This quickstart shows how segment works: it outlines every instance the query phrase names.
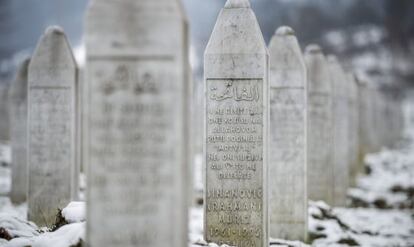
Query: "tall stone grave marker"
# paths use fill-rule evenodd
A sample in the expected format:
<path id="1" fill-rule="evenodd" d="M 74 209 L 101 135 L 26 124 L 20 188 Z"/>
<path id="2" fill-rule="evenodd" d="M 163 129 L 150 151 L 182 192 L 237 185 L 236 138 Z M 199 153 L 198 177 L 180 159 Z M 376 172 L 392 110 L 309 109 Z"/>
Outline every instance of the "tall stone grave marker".
<path id="1" fill-rule="evenodd" d="M 268 62 L 268 52 L 258 23 L 248 0 L 228 0 L 220 13 L 206 49 L 204 61 L 206 106 L 205 113 L 205 134 L 204 138 L 205 152 L 204 156 L 206 173 L 205 186 L 205 225 L 204 232 L 206 240 L 218 243 L 242 247 L 251 246 L 268 246 L 267 178 L 268 118 L 268 75 L 269 71 Z"/>
<path id="2" fill-rule="evenodd" d="M 92 1 L 87 14 L 86 33 L 87 64 L 86 77 L 89 95 L 86 103 L 90 109 L 87 124 L 88 143 L 85 147 L 88 167 L 87 206 L 87 245 L 92 246 L 137 246 L 158 247 L 166 245 L 180 247 L 187 245 L 187 212 L 186 183 L 189 127 L 187 123 L 189 111 L 188 54 L 188 44 L 187 23 L 180 0 L 125 0 L 121 1 L 105 0 Z"/>
<path id="3" fill-rule="evenodd" d="M 27 154 L 27 101 L 28 81 L 27 77 L 30 59 L 25 59 L 18 70 L 16 78 L 11 85 L 9 89 L 10 117 L 10 127 L 11 135 L 10 133 L 12 152 L 12 163 L 11 167 L 12 171 L 12 182 L 10 196 L 11 201 L 16 204 L 26 201 L 28 189 L 28 177 Z"/>
<path id="4" fill-rule="evenodd" d="M 308 165 L 307 169 L 308 175 L 308 197 L 312 200 L 323 200 L 329 204 L 333 203 L 333 187 L 334 183 L 333 170 L 333 130 L 332 105 L 333 91 L 328 68 L 325 58 L 319 46 L 315 45 L 310 45 L 306 48 L 305 55 L 305 61 L 307 66 L 308 84 L 308 128 L 307 133 L 308 137 L 307 154 Z"/>
<path id="5" fill-rule="evenodd" d="M 358 94 L 358 87 L 353 73 L 347 73 L 348 96 L 349 98 L 349 123 L 348 128 L 349 126 L 348 137 L 349 142 L 350 174 L 350 181 L 351 185 L 356 185 L 356 178 L 358 173 L 364 172 L 360 170 L 358 154 L 359 154 L 359 117 Z"/>
<path id="6" fill-rule="evenodd" d="M 349 169 L 350 165 L 349 152 L 349 138 L 348 134 L 349 128 L 349 115 L 348 94 L 349 90 L 346 76 L 336 57 L 330 55 L 327 59 L 333 85 L 334 99 L 333 101 L 334 145 L 334 206 L 345 206 L 346 202 L 346 195 L 349 184 Z"/>
<path id="7" fill-rule="evenodd" d="M 306 68 L 300 47 L 293 30 L 289 27 L 279 27 L 269 44 L 270 64 L 270 92 L 269 165 L 269 202 L 270 224 L 270 236 L 274 238 L 305 241 L 307 237 L 307 208 L 306 149 L 306 105 L 307 97 L 306 89 L 307 85 Z"/>
<path id="8" fill-rule="evenodd" d="M 70 46 L 62 29 L 55 27 L 50 27 L 40 39 L 29 66 L 28 81 L 29 85 L 28 94 L 28 151 L 29 173 L 28 218 L 40 226 L 53 224 L 58 210 L 67 205 L 73 196 L 73 184 L 76 179 L 75 154 L 75 131 L 76 119 L 75 115 L 76 103 L 76 86 L 77 70 Z"/>
<path id="9" fill-rule="evenodd" d="M 369 107 L 368 86 L 366 81 L 358 77 L 356 77 L 358 88 L 358 101 L 357 103 L 359 108 L 359 112 L 358 116 L 359 120 L 358 132 L 359 138 L 359 149 L 358 153 L 359 169 L 364 171 L 364 159 L 365 155 L 369 152 L 369 127 L 370 129 L 369 112 L 370 108 Z"/>

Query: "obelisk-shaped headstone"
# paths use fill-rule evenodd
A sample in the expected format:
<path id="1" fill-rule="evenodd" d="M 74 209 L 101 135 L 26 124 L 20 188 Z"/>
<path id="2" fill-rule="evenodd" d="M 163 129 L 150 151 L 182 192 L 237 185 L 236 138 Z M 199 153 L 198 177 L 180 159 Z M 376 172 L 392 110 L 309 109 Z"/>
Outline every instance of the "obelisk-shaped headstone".
<path id="1" fill-rule="evenodd" d="M 75 161 L 76 89 L 77 68 L 69 45 L 63 30 L 57 27 L 49 27 L 41 38 L 30 62 L 28 80 L 29 85 L 28 94 L 28 151 L 29 173 L 28 218 L 40 226 L 49 225 L 54 223 L 57 212 L 69 203 L 73 194 L 73 184 L 75 180 L 76 172 Z"/>
<path id="2" fill-rule="evenodd" d="M 350 165 L 349 150 L 349 138 L 348 134 L 349 128 L 349 120 L 348 91 L 349 93 L 348 83 L 344 72 L 336 57 L 330 55 L 327 59 L 333 85 L 333 107 L 334 139 L 334 206 L 345 206 L 347 190 L 349 186 L 349 169 Z"/>
<path id="3" fill-rule="evenodd" d="M 205 224 L 204 233 L 206 241 L 242 247 L 249 246 L 268 246 L 267 178 L 268 119 L 268 52 L 258 23 L 248 0 L 228 0 L 220 13 L 206 49 L 204 60 L 206 109 L 204 142 L 205 148 L 205 199 L 204 209 Z"/>
<path id="4" fill-rule="evenodd" d="M 333 134 L 332 105 L 333 91 L 328 67 L 324 56 L 319 46 L 315 45 L 310 45 L 306 48 L 305 55 L 305 61 L 307 66 L 308 84 L 308 128 L 307 133 L 308 137 L 307 154 L 308 165 L 307 169 L 308 175 L 308 197 L 312 200 L 322 200 L 329 204 L 333 203 L 333 187 L 334 183 L 333 170 Z"/>
<path id="5" fill-rule="evenodd" d="M 11 201 L 16 204 L 26 201 L 28 189 L 28 177 L 27 154 L 27 102 L 28 80 L 27 78 L 30 59 L 25 59 L 18 70 L 16 78 L 12 83 L 9 90 L 10 116 L 10 133 L 12 152 L 12 162 L 11 166 L 12 172 L 12 182 L 10 196 Z"/>
<path id="6" fill-rule="evenodd" d="M 348 96 L 349 98 L 349 125 L 348 138 L 349 142 L 350 174 L 350 181 L 351 185 L 356 185 L 356 178 L 358 174 L 364 172 L 360 170 L 359 161 L 359 117 L 358 94 L 358 87 L 353 73 L 347 73 Z"/>
<path id="7" fill-rule="evenodd" d="M 359 109 L 358 120 L 359 118 L 358 132 L 359 140 L 358 155 L 359 169 L 364 171 L 364 158 L 367 153 L 369 153 L 369 128 L 371 128 L 369 118 L 370 114 L 369 113 L 369 102 L 370 98 L 368 96 L 369 89 L 366 81 L 359 77 L 357 77 L 358 93 L 358 100 L 357 104 Z"/>
<path id="8" fill-rule="evenodd" d="M 89 110 L 89 118 L 87 124 L 88 145 L 83 150 L 86 154 L 88 167 L 87 206 L 87 242 L 88 246 L 142 246 L 153 247 L 168 246 L 181 247 L 187 245 L 187 209 L 186 186 L 189 126 L 188 122 L 189 106 L 187 21 L 180 0 L 125 0 L 121 1 L 103 0 L 92 1 L 88 11 L 85 36 L 87 53 L 86 76 L 89 97 L 85 100 Z"/>
<path id="9" fill-rule="evenodd" d="M 307 83 L 306 74 L 306 68 L 300 47 L 293 30 L 289 27 L 279 27 L 269 44 L 270 66 L 270 75 L 269 79 L 270 89 L 269 160 L 269 203 L 270 225 L 270 236 L 274 238 L 305 241 L 307 237 L 307 204 L 306 143 L 306 116 L 307 94 L 306 87 Z"/>

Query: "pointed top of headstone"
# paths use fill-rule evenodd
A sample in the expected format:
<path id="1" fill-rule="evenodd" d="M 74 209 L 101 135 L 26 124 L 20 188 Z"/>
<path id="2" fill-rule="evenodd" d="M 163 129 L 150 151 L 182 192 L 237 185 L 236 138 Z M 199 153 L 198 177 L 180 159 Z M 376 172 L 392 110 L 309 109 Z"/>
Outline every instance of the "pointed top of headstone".
<path id="1" fill-rule="evenodd" d="M 292 28 L 288 26 L 282 26 L 278 28 L 275 32 L 276 35 L 282 36 L 286 36 L 295 35 L 295 32 Z"/>
<path id="2" fill-rule="evenodd" d="M 322 53 L 322 50 L 320 46 L 316 44 L 312 44 L 308 45 L 305 49 L 305 53 L 311 53 L 315 54 L 318 53 Z"/>
<path id="3" fill-rule="evenodd" d="M 250 8 L 250 4 L 249 0 L 227 0 L 226 4 L 225 4 L 224 8 L 228 9 L 235 8 Z"/>
<path id="4" fill-rule="evenodd" d="M 308 76 L 309 81 L 308 86 L 310 92 L 331 93 L 332 91 L 332 87 L 329 70 L 327 62 L 325 57 L 321 49 L 318 45 L 308 45 L 305 50 L 305 61 L 307 66 Z"/>
<path id="5" fill-rule="evenodd" d="M 270 66 L 272 77 L 270 81 L 271 86 L 294 87 L 303 87 L 305 83 L 306 71 L 306 67 L 303 59 L 303 55 L 298 41 L 293 30 L 289 27 L 284 26 L 279 28 L 273 36 L 269 44 Z"/>
<path id="6" fill-rule="evenodd" d="M 52 83 L 56 84 L 63 83 L 63 81 L 70 81 L 72 76 L 75 76 L 77 67 L 75 61 L 72 51 L 65 34 L 62 28 L 54 26 L 47 28 L 43 35 L 41 37 L 33 54 L 29 67 L 29 80 L 30 84 L 35 83 L 36 85 L 40 84 L 44 85 Z M 55 81 L 52 78 L 58 78 L 60 79 Z M 64 78 L 65 76 L 69 76 L 69 78 Z M 49 78 L 46 81 L 45 78 Z"/>
<path id="7" fill-rule="evenodd" d="M 218 17 L 206 49 L 204 54 L 268 54 L 267 47 L 263 37 L 263 35 L 257 20 L 256 16 L 253 11 L 249 6 L 249 1 L 245 0 L 228 0 L 225 6 L 220 13 Z"/>
<path id="8" fill-rule="evenodd" d="M 26 58 L 20 65 L 17 71 L 15 79 L 12 83 L 10 87 L 10 92 L 9 96 L 11 97 L 12 102 L 17 103 L 24 101 L 26 101 L 27 93 L 27 87 L 28 69 L 30 61 L 30 58 Z"/>
<path id="9" fill-rule="evenodd" d="M 347 78 L 342 66 L 339 61 L 337 57 L 334 55 L 328 55 L 326 60 L 328 64 L 330 76 L 334 86 L 334 91 L 337 96 L 344 96 L 344 98 L 347 94 L 348 89 L 347 84 Z"/>
<path id="10" fill-rule="evenodd" d="M 45 36 L 53 34 L 60 35 L 64 35 L 64 29 L 59 26 L 49 26 L 45 31 L 45 33 L 43 34 L 47 35 Z"/>

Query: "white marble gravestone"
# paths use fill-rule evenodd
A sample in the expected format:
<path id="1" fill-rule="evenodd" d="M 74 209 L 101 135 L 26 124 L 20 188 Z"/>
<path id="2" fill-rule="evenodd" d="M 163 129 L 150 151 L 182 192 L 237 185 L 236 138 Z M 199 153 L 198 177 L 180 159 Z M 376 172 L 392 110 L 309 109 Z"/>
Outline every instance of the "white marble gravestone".
<path id="1" fill-rule="evenodd" d="M 270 93 L 269 156 L 269 204 L 270 226 L 270 236 L 274 238 L 305 241 L 307 237 L 307 203 L 306 142 L 306 123 L 307 88 L 306 68 L 300 47 L 293 30 L 289 27 L 279 27 L 269 44 L 270 66 L 270 74 L 269 79 Z"/>
<path id="2" fill-rule="evenodd" d="M 358 128 L 359 142 L 358 154 L 359 158 L 359 169 L 364 171 L 364 158 L 367 153 L 369 153 L 369 128 L 371 128 L 369 119 L 370 113 L 369 102 L 370 98 L 368 97 L 368 93 L 369 89 L 368 88 L 367 81 L 359 77 L 356 77 L 358 88 L 358 101 L 357 103 L 359 110 L 358 116 L 359 122 Z"/>
<path id="3" fill-rule="evenodd" d="M 30 59 L 28 58 L 23 61 L 18 70 L 16 78 L 12 83 L 9 90 L 10 124 L 10 135 L 12 151 L 12 162 L 11 166 L 12 172 L 12 182 L 10 196 L 11 201 L 15 204 L 19 204 L 26 201 L 28 189 L 28 177 L 27 154 L 27 101 L 28 81 L 27 77 Z"/>
<path id="4" fill-rule="evenodd" d="M 181 247 L 187 245 L 187 180 L 189 119 L 188 45 L 187 22 L 180 0 L 125 0 L 121 1 L 107 0 L 97 0 L 92 2 L 88 10 L 85 36 L 87 57 L 86 66 L 86 82 L 88 86 L 88 98 L 84 100 L 89 109 L 87 124 L 88 143 L 84 146 L 88 167 L 87 220 L 87 246 L 144 246 L 151 247 L 170 246 Z"/>
<path id="5" fill-rule="evenodd" d="M 334 206 L 345 206 L 347 190 L 349 186 L 349 171 L 350 167 L 349 144 L 349 138 L 348 134 L 349 128 L 349 116 L 348 93 L 349 91 L 347 78 L 339 62 L 335 56 L 331 55 L 327 57 L 327 59 L 333 85 L 333 107 L 334 151 Z"/>
<path id="6" fill-rule="evenodd" d="M 74 194 L 74 184 L 76 180 L 75 152 L 76 98 L 76 88 L 77 70 L 70 46 L 62 29 L 55 27 L 49 27 L 41 38 L 30 62 L 28 78 L 28 151 L 29 177 L 28 212 L 28 218 L 40 226 L 49 226 L 54 223 L 57 212 L 69 203 Z"/>
<path id="7" fill-rule="evenodd" d="M 307 131 L 308 139 L 307 152 L 308 194 L 309 200 L 322 200 L 329 204 L 333 203 L 334 174 L 333 159 L 333 119 L 332 110 L 333 90 L 327 63 L 320 47 L 316 45 L 309 45 L 305 51 L 305 61 L 307 66 L 308 88 L 308 127 Z"/>
<path id="8" fill-rule="evenodd" d="M 204 233 L 206 241 L 242 247 L 261 246 L 268 246 L 267 178 L 268 113 L 268 52 L 258 23 L 248 0 L 228 0 L 219 15 L 205 52 L 204 62 L 206 107 L 205 111 L 204 156 L 205 168 Z"/>
<path id="9" fill-rule="evenodd" d="M 346 73 L 347 79 L 349 103 L 349 123 L 348 128 L 349 126 L 348 137 L 349 142 L 350 174 L 350 184 L 355 186 L 356 182 L 356 178 L 358 174 L 364 172 L 360 169 L 359 160 L 359 117 L 358 94 L 358 87 L 353 73 Z"/>

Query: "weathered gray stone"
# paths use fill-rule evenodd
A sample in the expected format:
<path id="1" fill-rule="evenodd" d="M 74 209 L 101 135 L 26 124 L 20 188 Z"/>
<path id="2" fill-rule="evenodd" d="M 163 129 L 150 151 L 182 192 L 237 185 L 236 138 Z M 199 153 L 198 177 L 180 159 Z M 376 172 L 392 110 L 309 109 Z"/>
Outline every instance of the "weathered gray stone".
<path id="1" fill-rule="evenodd" d="M 70 46 L 63 31 L 57 27 L 52 27 L 47 29 L 45 33 L 40 40 L 30 63 L 28 78 L 29 87 L 28 94 L 28 154 L 29 172 L 28 219 L 41 226 L 54 224 L 56 214 L 59 208 L 66 206 L 74 195 L 73 186 L 76 179 L 75 153 L 76 97 L 76 88 L 77 70 Z"/>
<path id="2" fill-rule="evenodd" d="M 358 94 L 358 87 L 353 73 L 347 73 L 347 79 L 349 103 L 349 126 L 348 124 L 349 129 L 348 133 L 349 147 L 350 169 L 350 185 L 356 185 L 356 179 L 357 175 L 363 172 L 360 168 L 359 161 L 359 117 Z"/>
<path id="3" fill-rule="evenodd" d="M 17 72 L 16 78 L 10 86 L 9 90 L 10 124 L 10 131 L 12 154 L 12 162 L 11 166 L 12 172 L 12 182 L 10 194 L 10 198 L 13 203 L 18 204 L 26 201 L 28 189 L 28 177 L 27 154 L 27 104 L 28 78 L 28 68 L 30 60 L 29 58 L 23 61 Z"/>
<path id="4" fill-rule="evenodd" d="M 308 197 L 312 200 L 323 200 L 329 204 L 333 203 L 334 174 L 333 159 L 333 115 L 332 110 L 333 90 L 327 63 L 323 54 L 319 46 L 315 45 L 310 45 L 306 48 L 305 55 L 305 61 L 307 66 L 308 84 L 308 128 L 307 132 L 308 136 L 308 150 L 307 155 L 308 165 L 307 169 L 308 175 Z"/>
<path id="5" fill-rule="evenodd" d="M 268 52 L 260 28 L 247 0 L 228 0 L 224 8 L 220 13 L 206 49 L 204 60 L 206 106 L 204 145 L 205 173 L 204 234 L 207 241 L 243 247 L 248 246 L 268 246 L 267 178 L 268 112 L 268 75 L 269 71 L 268 62 Z"/>
<path id="6" fill-rule="evenodd" d="M 333 96 L 334 94 L 333 102 L 334 152 L 334 206 L 345 206 L 347 190 L 349 186 L 349 169 L 350 165 L 349 152 L 349 135 L 348 137 L 349 126 L 348 83 L 344 72 L 336 57 L 331 55 L 327 59 L 333 85 Z"/>
<path id="7" fill-rule="evenodd" d="M 367 82 L 358 77 L 356 77 L 358 88 L 358 100 L 357 104 L 359 109 L 358 120 L 359 118 L 358 134 L 359 138 L 358 153 L 359 169 L 362 170 L 364 169 L 364 159 L 365 155 L 369 152 L 369 133 L 368 129 L 371 127 L 369 121 L 369 104 L 368 89 Z"/>
<path id="8" fill-rule="evenodd" d="M 189 127 L 188 122 L 189 112 L 188 31 L 187 22 L 180 0 L 125 0 L 121 1 L 105 0 L 92 1 L 88 11 L 85 36 L 87 56 L 86 67 L 86 82 L 88 86 L 88 96 L 85 103 L 89 109 L 86 132 L 88 141 L 83 150 L 85 154 L 88 173 L 87 200 L 88 209 L 87 234 L 87 246 L 146 246 L 158 247 L 166 245 L 180 247 L 187 245 L 187 170 L 189 149 L 188 144 Z"/>
<path id="9" fill-rule="evenodd" d="M 4 81 L 0 79 L 0 142 L 4 143 L 8 143 L 10 139 L 10 126 L 9 97 L 8 98 L 9 91 L 9 87 L 10 85 Z"/>
<path id="10" fill-rule="evenodd" d="M 270 92 L 269 159 L 269 203 L 270 225 L 270 236 L 274 238 L 305 241 L 307 237 L 307 200 L 306 145 L 306 122 L 307 88 L 306 68 L 300 47 L 292 29 L 288 27 L 279 27 L 269 44 L 270 66 Z"/>

